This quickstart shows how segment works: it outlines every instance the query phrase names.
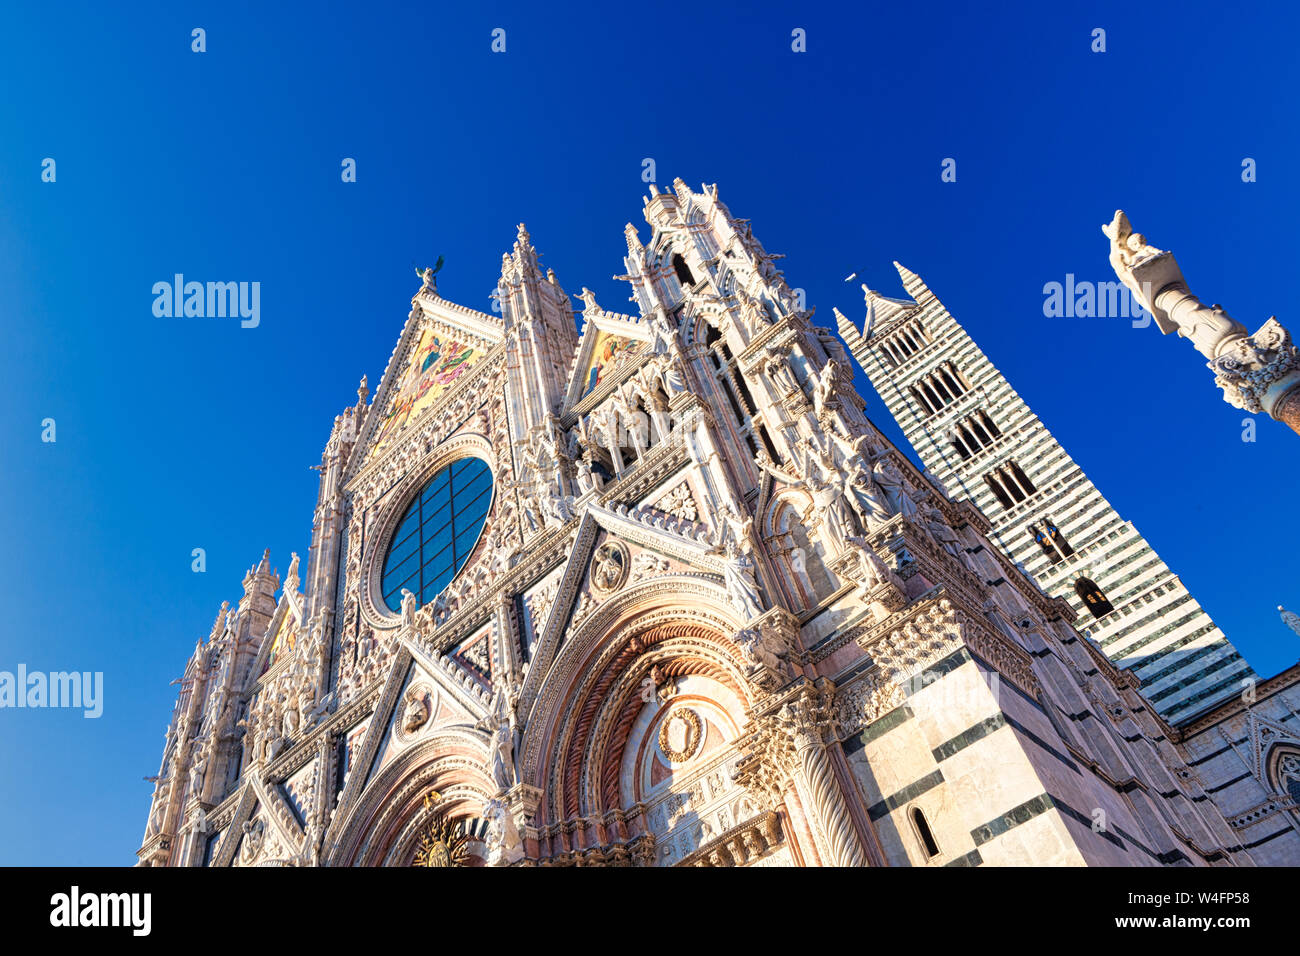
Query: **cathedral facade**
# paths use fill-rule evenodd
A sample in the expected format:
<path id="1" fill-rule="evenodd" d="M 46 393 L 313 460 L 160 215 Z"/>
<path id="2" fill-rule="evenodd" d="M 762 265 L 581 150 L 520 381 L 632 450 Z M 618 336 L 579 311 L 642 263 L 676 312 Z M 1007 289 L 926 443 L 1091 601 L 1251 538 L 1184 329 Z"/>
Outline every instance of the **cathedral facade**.
<path id="1" fill-rule="evenodd" d="M 1220 721 L 1201 716 L 1197 752 L 1139 692 L 1139 681 L 1078 632 L 1072 603 L 1039 587 L 1006 551 L 976 503 L 911 464 L 867 419 L 841 340 L 818 325 L 745 222 L 732 216 L 712 186 L 695 192 L 679 181 L 643 200 L 648 239 L 627 225 L 625 267 L 638 314 L 609 312 L 584 288 L 581 326 L 554 273 L 543 269 L 525 228 L 502 261 L 496 312 L 482 313 L 442 299 L 429 269 L 372 402 L 364 379 L 356 403 L 337 416 L 320 464 L 320 487 L 305 570 L 294 555 L 282 580 L 265 554 L 186 664 L 138 859 L 149 866 L 596 865 L 1249 865 L 1300 860 L 1300 742 L 1292 737 L 1294 678 L 1275 680 L 1267 716 L 1227 701 Z M 1213 736 L 1250 723 L 1269 730 L 1251 782 L 1272 806 L 1247 822 L 1220 806 L 1205 776 L 1237 772 Z"/>

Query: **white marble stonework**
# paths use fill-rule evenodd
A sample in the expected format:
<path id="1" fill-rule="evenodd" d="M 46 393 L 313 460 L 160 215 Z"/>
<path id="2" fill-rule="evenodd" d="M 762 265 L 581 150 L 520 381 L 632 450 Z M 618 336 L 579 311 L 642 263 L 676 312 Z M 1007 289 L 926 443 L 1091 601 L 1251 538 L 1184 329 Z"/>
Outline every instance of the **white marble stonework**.
<path id="1" fill-rule="evenodd" d="M 283 578 L 266 551 L 187 656 L 137 859 L 148 866 L 564 866 L 1215 865 L 1297 862 L 1290 685 L 1273 687 L 1247 713 L 1220 702 L 1209 724 L 1176 732 L 1122 671 L 1079 633 L 1078 608 L 1047 593 L 1017 563 L 1023 528 L 1005 533 L 961 484 L 920 469 L 869 421 L 842 342 L 820 325 L 746 220 L 733 216 L 713 184 L 692 189 L 679 179 L 642 197 L 641 219 L 615 238 L 630 311 L 604 308 L 589 289 L 567 294 L 521 223 L 502 259 L 494 313 L 442 299 L 432 270 L 423 270 L 386 369 L 336 416 L 322 454 L 306 561 L 289 554 Z M 879 324 L 940 314 L 918 279 L 905 277 L 916 303 L 877 301 Z M 1204 800 L 1207 788 L 1244 766 L 1253 783 Z M 1131 545 L 1135 532 L 1117 526 L 1097 548 Z M 1086 825 L 1099 811 L 1116 825 L 1103 834 Z"/>

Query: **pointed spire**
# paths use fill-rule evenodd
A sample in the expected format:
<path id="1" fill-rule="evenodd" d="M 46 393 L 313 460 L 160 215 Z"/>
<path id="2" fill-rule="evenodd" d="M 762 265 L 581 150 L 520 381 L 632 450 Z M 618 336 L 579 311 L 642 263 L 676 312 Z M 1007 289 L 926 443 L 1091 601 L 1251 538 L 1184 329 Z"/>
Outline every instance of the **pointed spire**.
<path id="1" fill-rule="evenodd" d="M 906 290 L 911 297 L 915 298 L 917 290 L 926 288 L 922 279 L 917 275 L 905 267 L 895 260 L 893 264 L 898 272 Z"/>
<path id="2" fill-rule="evenodd" d="M 213 640 L 219 637 L 224 630 L 226 618 L 229 608 L 229 601 L 223 601 L 217 615 L 211 630 L 209 641 Z"/>
<path id="3" fill-rule="evenodd" d="M 628 248 L 630 254 L 639 254 L 644 251 L 644 247 L 639 238 L 639 234 L 637 229 L 632 222 L 628 222 L 625 226 L 625 236 Z"/>
<path id="4" fill-rule="evenodd" d="M 531 238 L 524 223 L 520 223 L 517 228 L 517 237 L 513 247 L 513 256 L 508 253 L 503 255 L 502 272 L 503 277 L 513 273 L 516 279 L 529 274 L 540 280 L 541 274 L 537 252 L 531 242 Z"/>
<path id="5" fill-rule="evenodd" d="M 850 348 L 855 353 L 860 344 L 861 336 L 854 324 L 836 308 L 833 306 L 833 313 L 836 318 L 838 331 Z"/>

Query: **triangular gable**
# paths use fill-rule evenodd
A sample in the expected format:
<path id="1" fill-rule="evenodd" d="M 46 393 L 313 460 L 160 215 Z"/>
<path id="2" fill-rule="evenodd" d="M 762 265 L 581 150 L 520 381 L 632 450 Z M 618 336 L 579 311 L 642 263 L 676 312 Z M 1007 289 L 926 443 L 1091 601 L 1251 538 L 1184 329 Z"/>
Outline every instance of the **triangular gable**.
<path id="1" fill-rule="evenodd" d="M 680 519 L 650 507 L 628 508 L 620 506 L 613 510 L 592 504 L 585 510 L 576 533 L 574 545 L 559 584 L 558 591 L 536 644 L 520 696 L 520 711 L 527 714 L 533 706 L 549 671 L 557 659 L 570 619 L 584 618 L 593 608 L 583 606 L 580 596 L 589 600 L 591 591 L 583 589 L 588 580 L 592 554 L 604 531 L 610 536 L 654 550 L 690 564 L 695 569 L 722 575 L 723 563 L 705 525 Z"/>
<path id="2" fill-rule="evenodd" d="M 566 565 L 560 563 L 527 588 L 521 602 L 520 633 L 523 648 L 530 660 L 536 652 L 537 644 L 549 614 L 555 602 Z"/>
<path id="3" fill-rule="evenodd" d="M 279 785 L 281 795 L 289 807 L 293 810 L 297 822 L 300 826 L 304 825 L 309 809 L 306 801 L 312 780 L 318 769 L 317 764 L 320 757 L 312 757 L 305 766 L 296 771 Z"/>
<path id="4" fill-rule="evenodd" d="M 474 678 L 443 655 L 434 660 L 417 647 L 403 640 L 392 662 L 374 711 L 361 738 L 360 745 L 353 748 L 354 737 L 350 733 L 347 775 L 331 824 L 344 816 L 343 811 L 357 800 L 371 779 L 395 753 L 393 741 L 402 734 L 395 725 L 401 718 L 405 693 L 416 683 L 426 684 L 432 689 L 428 727 L 444 725 L 450 722 L 474 722 L 489 713 L 490 697 Z"/>
<path id="5" fill-rule="evenodd" d="M 632 317 L 613 313 L 592 313 L 587 320 L 576 350 L 574 366 L 566 399 L 566 408 L 571 408 L 590 394 L 607 379 L 610 372 L 628 358 L 641 343 L 650 341 L 650 332 Z"/>
<path id="6" fill-rule="evenodd" d="M 294 652 L 297 646 L 301 630 L 301 603 L 290 591 L 281 594 L 260 646 L 251 672 L 254 680 L 262 676 L 278 662 Z"/>
<path id="7" fill-rule="evenodd" d="M 294 812 L 279 787 L 267 786 L 257 772 L 250 774 L 238 800 L 236 808 L 214 852 L 210 865 L 214 867 L 226 867 L 234 865 L 244 839 L 243 823 L 261 819 L 265 828 L 263 839 L 267 845 L 277 842 L 288 855 L 295 855 L 300 851 L 305 835 L 301 827 L 297 825 Z"/>
<path id="8" fill-rule="evenodd" d="M 486 347 L 480 342 L 429 327 L 422 331 L 407 362 L 394 381 L 394 387 L 377 421 L 373 444 L 369 448 L 367 458 L 372 459 L 392 441 L 396 439 L 482 358 Z"/>
<path id="9" fill-rule="evenodd" d="M 1253 708 L 1246 707 L 1248 739 L 1251 747 L 1252 769 L 1257 779 L 1268 784 L 1267 776 L 1269 756 L 1273 748 L 1279 744 L 1300 746 L 1300 740 L 1293 730 L 1278 722 L 1256 712 Z"/>
<path id="10" fill-rule="evenodd" d="M 423 290 L 412 300 L 413 308 L 383 375 L 347 469 L 346 477 L 350 477 L 408 431 L 497 345 L 504 340 L 504 329 L 499 318 L 454 304 Z"/>

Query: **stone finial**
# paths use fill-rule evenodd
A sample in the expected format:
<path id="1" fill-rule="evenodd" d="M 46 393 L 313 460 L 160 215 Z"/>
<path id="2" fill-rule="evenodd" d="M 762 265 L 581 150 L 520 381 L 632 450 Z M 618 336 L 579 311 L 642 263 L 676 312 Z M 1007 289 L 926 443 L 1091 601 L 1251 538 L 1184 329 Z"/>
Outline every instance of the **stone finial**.
<path id="1" fill-rule="evenodd" d="M 369 394 L 368 381 L 368 376 L 364 374 L 361 378 L 357 392 L 358 398 L 358 404 L 364 405 Z"/>
<path id="2" fill-rule="evenodd" d="M 644 251 L 644 247 L 640 240 L 638 231 L 632 222 L 628 222 L 625 226 L 625 236 L 629 252 L 638 254 Z"/>

